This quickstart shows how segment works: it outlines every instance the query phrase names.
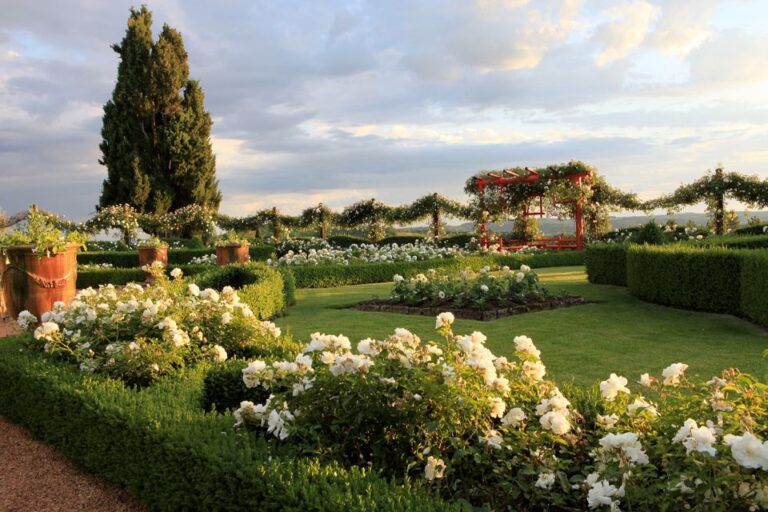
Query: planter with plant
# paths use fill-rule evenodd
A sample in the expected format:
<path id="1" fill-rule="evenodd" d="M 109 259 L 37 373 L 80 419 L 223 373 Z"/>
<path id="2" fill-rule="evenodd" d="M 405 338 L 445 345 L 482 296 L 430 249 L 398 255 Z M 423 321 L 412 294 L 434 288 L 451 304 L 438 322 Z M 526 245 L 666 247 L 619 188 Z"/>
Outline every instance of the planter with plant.
<path id="1" fill-rule="evenodd" d="M 250 245 L 247 239 L 240 238 L 234 230 L 228 232 L 226 236 L 216 242 L 216 251 L 217 265 L 221 266 L 233 263 L 246 263 L 250 261 L 249 249 Z"/>
<path id="2" fill-rule="evenodd" d="M 42 313 L 51 309 L 56 302 L 68 303 L 76 293 L 77 264 L 76 257 L 77 249 L 84 246 L 86 236 L 78 232 L 63 233 L 47 220 L 45 216 L 33 206 L 28 212 L 26 229 L 10 231 L 0 236 L 0 277 L 5 305 L 8 315 L 15 317 L 23 310 L 27 310 L 39 317 Z"/>
<path id="3" fill-rule="evenodd" d="M 152 237 L 147 240 L 140 242 L 138 246 L 139 258 L 139 266 L 151 265 L 153 262 L 158 261 L 166 265 L 168 261 L 168 244 L 156 237 Z"/>

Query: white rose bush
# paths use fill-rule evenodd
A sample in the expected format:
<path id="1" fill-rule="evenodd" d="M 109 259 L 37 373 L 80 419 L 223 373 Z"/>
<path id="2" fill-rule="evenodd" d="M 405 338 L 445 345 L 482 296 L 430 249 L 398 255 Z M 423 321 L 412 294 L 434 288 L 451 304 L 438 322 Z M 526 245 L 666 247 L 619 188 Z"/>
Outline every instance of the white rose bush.
<path id="1" fill-rule="evenodd" d="M 766 419 L 767 386 L 733 369 L 704 383 L 687 379 L 684 363 L 673 363 L 658 376 L 648 374 L 632 379 L 613 373 L 591 391 L 577 388 L 564 391 L 548 380 L 539 350 L 528 336 L 516 336 L 514 358 L 497 357 L 486 347 L 483 333 L 453 334 L 453 314 L 445 312 L 435 319 L 441 340 L 426 342 L 402 327 L 383 340 L 367 338 L 355 344 L 345 336 L 314 333 L 301 352 L 286 360 L 252 360 L 242 372 L 243 383 L 259 400 L 242 402 L 234 413 L 235 428 L 261 431 L 269 442 L 293 445 L 300 453 L 313 453 L 353 465 L 369 467 L 393 478 L 406 477 L 447 498 L 462 499 L 498 510 L 756 510 L 768 508 L 768 426 Z"/>
<path id="2" fill-rule="evenodd" d="M 152 287 L 131 283 L 120 289 L 109 285 L 81 290 L 69 305 L 55 303 L 53 310 L 42 315 L 40 325 L 36 326 L 38 319 L 26 311 L 20 313 L 17 323 L 32 334 L 30 344 L 50 356 L 77 364 L 82 372 L 104 374 L 121 380 L 130 385 L 146 386 L 162 376 L 202 361 L 222 362 L 233 356 L 250 357 L 278 352 L 292 341 L 281 337 L 281 332 L 272 322 L 259 320 L 248 305 L 241 302 L 236 291 L 230 287 L 200 290 L 198 286 L 184 279 L 179 269 L 172 270 L 173 280 L 168 280 L 161 266 L 146 268 L 154 273 L 155 281 Z"/>
<path id="3" fill-rule="evenodd" d="M 441 247 L 434 243 L 425 242 L 402 244 L 395 243 L 381 246 L 373 244 L 353 244 L 347 248 L 335 248 L 324 242 L 284 245 L 287 250 L 277 261 L 269 261 L 274 266 L 320 265 L 333 264 L 348 265 L 352 263 L 365 263 L 419 261 L 437 259 L 447 259 L 456 258 L 464 255 L 465 251 L 456 247 Z"/>
<path id="4" fill-rule="evenodd" d="M 537 274 L 526 265 L 522 265 L 518 271 L 505 266 L 494 273 L 489 265 L 478 272 L 464 270 L 459 272 L 431 270 L 406 279 L 398 275 L 393 277 L 394 287 L 390 296 L 393 302 L 415 305 L 480 308 L 487 305 L 503 306 L 514 304 L 523 304 L 533 301 L 540 301 L 549 295 L 544 286 L 540 284 Z"/>

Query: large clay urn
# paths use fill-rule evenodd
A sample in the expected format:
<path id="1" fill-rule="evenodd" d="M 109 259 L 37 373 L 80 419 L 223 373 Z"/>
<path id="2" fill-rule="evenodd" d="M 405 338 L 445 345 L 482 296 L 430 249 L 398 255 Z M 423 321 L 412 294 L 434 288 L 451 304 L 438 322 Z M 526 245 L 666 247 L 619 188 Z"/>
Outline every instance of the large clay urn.
<path id="1" fill-rule="evenodd" d="M 159 261 L 165 265 L 167 265 L 168 255 L 168 245 L 162 245 L 158 246 L 147 246 L 138 248 L 139 260 L 139 266 L 150 265 L 155 261 Z"/>
<path id="2" fill-rule="evenodd" d="M 15 319 L 21 311 L 27 310 L 39 318 L 44 313 L 51 310 L 55 302 L 60 301 L 68 303 L 73 299 L 76 293 L 77 267 L 77 244 L 68 244 L 66 248 L 55 255 L 39 257 L 34 253 L 31 245 L 19 246 L 7 248 L 0 267 L 4 302 L 9 316 Z"/>
<path id="3" fill-rule="evenodd" d="M 216 247 L 217 265 L 222 266 L 234 263 L 246 263 L 250 261 L 250 257 L 249 250 L 250 244 L 246 243 L 244 244 L 229 244 Z"/>

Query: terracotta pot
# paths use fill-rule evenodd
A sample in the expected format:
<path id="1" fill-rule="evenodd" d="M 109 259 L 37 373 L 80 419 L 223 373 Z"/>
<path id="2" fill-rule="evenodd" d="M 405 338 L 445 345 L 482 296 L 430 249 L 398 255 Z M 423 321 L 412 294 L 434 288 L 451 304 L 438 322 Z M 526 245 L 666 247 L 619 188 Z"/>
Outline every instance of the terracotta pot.
<path id="1" fill-rule="evenodd" d="M 51 310 L 55 302 L 60 301 L 69 303 L 76 294 L 77 266 L 77 244 L 69 244 L 65 250 L 55 255 L 40 258 L 32 252 L 33 245 L 20 246 L 7 249 L 8 263 L 3 262 L 2 284 L 4 301 L 8 316 L 16 318 L 21 311 L 27 310 L 39 318 L 44 313 Z"/>
<path id="2" fill-rule="evenodd" d="M 245 243 L 247 244 L 231 244 L 223 246 L 216 246 L 217 265 L 222 266 L 233 263 L 246 263 L 250 261 L 249 248 L 251 244 Z"/>
<path id="3" fill-rule="evenodd" d="M 160 261 L 165 265 L 167 265 L 168 255 L 168 245 L 162 245 L 155 247 L 139 247 L 138 251 L 139 255 L 139 266 L 142 267 L 145 265 L 151 264 L 156 261 Z"/>

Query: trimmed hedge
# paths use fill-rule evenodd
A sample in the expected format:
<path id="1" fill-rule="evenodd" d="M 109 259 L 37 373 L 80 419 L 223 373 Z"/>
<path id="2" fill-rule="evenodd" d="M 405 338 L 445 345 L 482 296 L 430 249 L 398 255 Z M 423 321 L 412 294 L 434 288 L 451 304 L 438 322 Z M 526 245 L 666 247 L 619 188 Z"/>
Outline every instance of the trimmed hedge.
<path id="1" fill-rule="evenodd" d="M 334 246 L 346 248 L 354 244 L 360 245 L 361 244 L 366 244 L 370 243 L 368 239 L 353 236 L 345 235 L 335 235 L 327 238 L 327 242 Z"/>
<path id="2" fill-rule="evenodd" d="M 143 282 L 145 279 L 145 273 L 139 268 L 99 268 L 97 269 L 78 269 L 76 287 L 80 289 L 102 285 L 111 284 L 118 286 L 124 285 L 130 282 Z M 212 267 L 208 265 L 174 265 L 167 268 L 168 273 L 174 268 L 179 268 L 183 271 L 185 276 L 192 276 L 209 270 Z"/>
<path id="3" fill-rule="evenodd" d="M 739 235 L 754 235 L 765 234 L 768 229 L 768 224 L 762 224 L 754 226 L 748 226 L 741 228 L 735 229 L 732 233 Z"/>
<path id="4" fill-rule="evenodd" d="M 203 381 L 203 391 L 201 399 L 201 405 L 204 411 L 214 411 L 222 413 L 229 409 L 236 409 L 243 400 L 258 400 L 253 403 L 262 403 L 269 397 L 269 392 L 260 387 L 249 389 L 244 385 L 242 370 L 249 364 L 243 359 L 230 359 L 221 364 L 215 365 L 208 370 Z M 265 396 L 257 396 L 261 393 Z"/>
<path id="5" fill-rule="evenodd" d="M 701 241 L 689 242 L 691 245 L 700 246 L 716 246 L 734 249 L 755 249 L 768 248 L 768 234 L 746 235 L 741 236 L 729 234 L 729 235 L 710 237 Z"/>
<path id="6" fill-rule="evenodd" d="M 319 265 L 315 266 L 301 265 L 287 267 L 294 274 L 297 288 L 321 288 L 382 282 L 389 282 L 396 273 L 408 277 L 424 272 L 432 268 L 459 269 L 467 268 L 477 270 L 485 266 L 504 265 L 515 267 L 526 264 L 534 268 L 580 265 L 584 265 L 584 251 L 563 251 L 549 253 L 531 254 L 471 256 L 460 258 L 441 259 L 404 262 L 356 263 L 345 265 Z"/>
<path id="7" fill-rule="evenodd" d="M 53 363 L 26 349 L 21 339 L 4 339 L 0 347 L 0 415 L 29 429 L 35 436 L 53 445 L 76 464 L 125 488 L 144 503 L 150 511 L 200 510 L 219 511 L 324 511 L 355 510 L 422 511 L 463 510 L 459 505 L 446 503 L 416 488 L 398 485 L 378 477 L 374 472 L 322 462 L 309 456 L 295 454 L 287 447 L 268 445 L 258 433 L 234 434 L 232 415 L 206 414 L 200 407 L 200 393 L 204 368 L 192 369 L 183 377 L 165 379 L 141 392 L 126 388 L 118 382 L 101 377 L 83 374 L 70 365 Z"/>
<path id="8" fill-rule="evenodd" d="M 586 247 L 585 258 L 586 269 L 589 282 L 597 284 L 603 284 L 625 286 L 627 285 L 627 271 L 626 254 L 627 246 L 622 244 L 591 244 Z"/>
<path id="9" fill-rule="evenodd" d="M 741 258 L 739 252 L 722 248 L 701 249 L 683 245 L 653 246 L 643 246 L 631 245 L 627 250 L 627 286 L 632 294 L 643 300 L 666 305 L 690 309 L 722 313 L 741 314 Z"/>
<path id="10" fill-rule="evenodd" d="M 741 251 L 741 293 L 740 297 L 741 311 L 744 316 L 763 325 L 768 325 L 768 251 Z"/>
<path id="11" fill-rule="evenodd" d="M 213 288 L 221 291 L 226 285 L 237 289 L 241 301 L 249 305 L 257 317 L 261 319 L 267 319 L 283 312 L 286 306 L 285 286 L 283 274 L 272 268 L 260 263 L 249 263 L 215 267 L 198 275 L 194 281 L 201 288 Z"/>
<path id="12" fill-rule="evenodd" d="M 399 235 L 395 236 L 386 237 L 378 241 L 376 245 L 382 246 L 391 244 L 396 243 L 399 245 L 410 244 L 414 244 L 418 242 L 424 242 L 425 236 L 423 235 Z"/>
<path id="13" fill-rule="evenodd" d="M 82 252 L 78 253 L 77 258 L 79 264 L 95 264 L 108 263 L 117 268 L 137 268 L 139 263 L 137 250 L 132 251 L 98 251 Z M 207 248 L 199 249 L 169 249 L 168 254 L 168 265 L 179 265 L 188 264 L 193 258 L 211 254 L 215 254 L 215 249 Z M 275 247 L 271 245 L 252 245 L 249 250 L 252 261 L 265 261 L 275 254 Z"/>

